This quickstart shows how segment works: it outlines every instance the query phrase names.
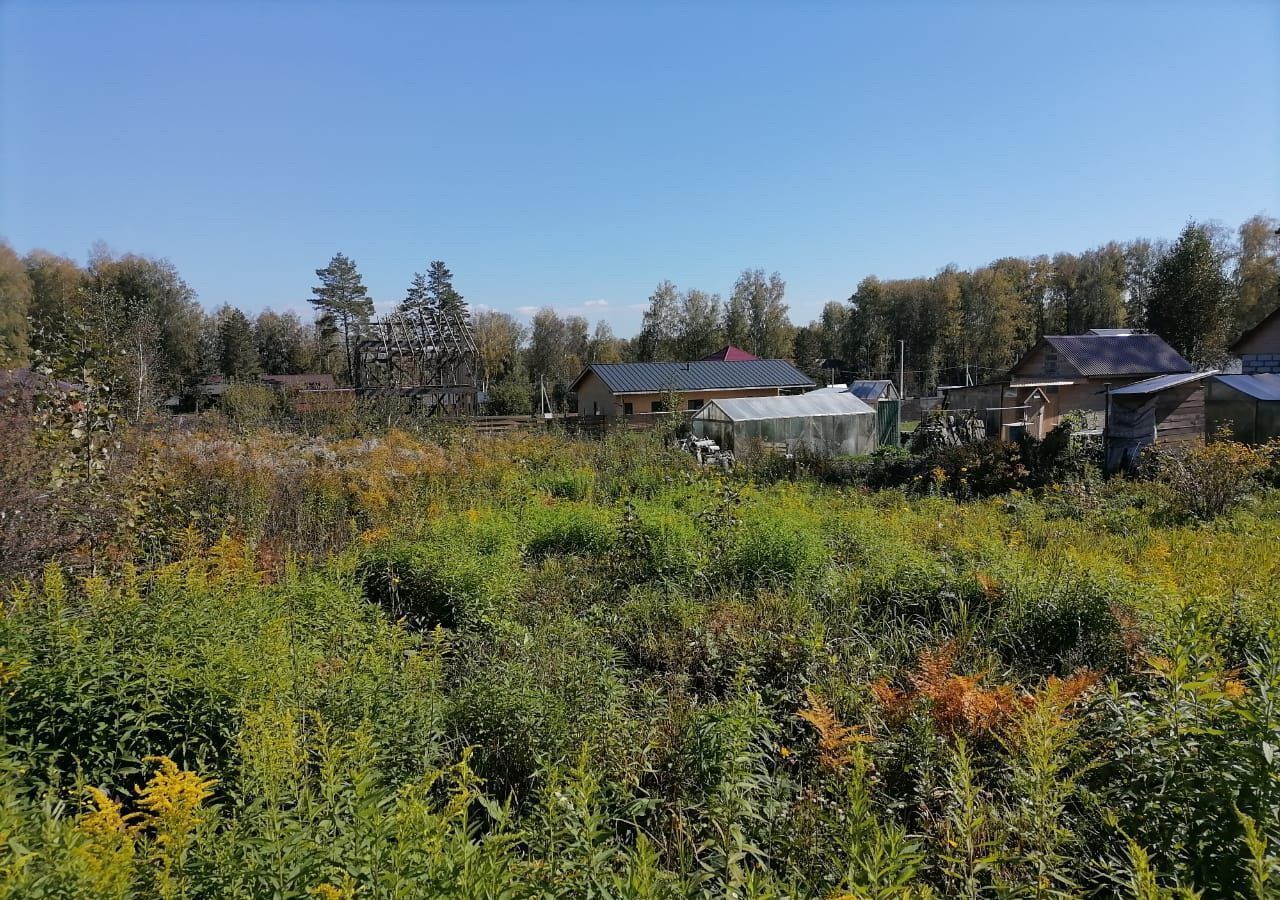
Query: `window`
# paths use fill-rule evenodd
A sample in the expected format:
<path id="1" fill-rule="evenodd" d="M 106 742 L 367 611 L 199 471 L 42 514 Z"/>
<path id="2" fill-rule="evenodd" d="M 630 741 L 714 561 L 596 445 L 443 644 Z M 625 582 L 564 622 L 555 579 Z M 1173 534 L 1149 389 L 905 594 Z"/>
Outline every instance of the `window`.
<path id="1" fill-rule="evenodd" d="M 598 402 L 593 401 L 592 406 L 592 416 L 599 416 L 599 409 Z"/>
<path id="2" fill-rule="evenodd" d="M 1056 374 L 1058 371 L 1058 353 L 1047 353 L 1045 358 L 1044 371 L 1047 374 Z"/>
<path id="3" fill-rule="evenodd" d="M 633 404 L 629 402 L 623 402 L 623 415 L 629 416 L 633 414 Z"/>
<path id="4" fill-rule="evenodd" d="M 700 409 L 704 404 L 705 400 L 699 398 L 688 399 L 687 406 L 687 410 L 694 411 Z"/>
<path id="5" fill-rule="evenodd" d="M 651 411 L 655 413 L 664 412 L 668 411 L 668 407 L 665 400 L 656 400 L 652 402 Z"/>

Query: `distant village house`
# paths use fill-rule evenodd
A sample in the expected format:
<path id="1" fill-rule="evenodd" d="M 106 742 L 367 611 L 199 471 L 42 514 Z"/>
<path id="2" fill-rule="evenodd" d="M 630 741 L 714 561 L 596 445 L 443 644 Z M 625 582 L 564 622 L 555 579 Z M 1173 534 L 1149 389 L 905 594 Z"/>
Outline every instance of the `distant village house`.
<path id="1" fill-rule="evenodd" d="M 1082 335 L 1044 337 L 1012 367 L 1007 379 L 984 385 L 943 389 L 948 409 L 970 409 L 985 421 L 989 435 L 1009 439 L 1024 433 L 1040 439 L 1054 429 L 1068 412 L 1084 412 L 1087 429 L 1101 433 L 1106 413 L 1108 385 L 1113 389 L 1158 376 L 1195 373 L 1194 367 L 1159 336 L 1122 329 L 1098 329 Z"/>
<path id="2" fill-rule="evenodd" d="M 764 397 L 805 391 L 815 386 L 813 381 L 785 360 L 756 358 L 735 347 L 726 347 L 710 358 L 688 362 L 597 363 L 587 366 L 569 387 L 576 394 L 579 415 L 614 417 L 668 412 L 669 399 L 674 395 L 681 411 L 695 411 L 711 400 L 725 398 Z"/>

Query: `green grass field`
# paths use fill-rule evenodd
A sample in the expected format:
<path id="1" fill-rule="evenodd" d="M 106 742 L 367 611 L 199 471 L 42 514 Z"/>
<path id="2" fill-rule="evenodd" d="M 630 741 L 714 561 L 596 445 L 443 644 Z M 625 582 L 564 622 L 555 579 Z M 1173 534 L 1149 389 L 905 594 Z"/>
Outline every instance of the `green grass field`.
<path id="1" fill-rule="evenodd" d="M 87 550 L 68 551 L 5 590 L 0 645 L 0 888 L 5 897 L 1174 897 L 1273 897 L 1280 888 L 1280 663 L 1280 495 L 1263 487 L 1209 523 L 1182 514 L 1167 484 L 1082 478 L 960 503 L 943 495 L 707 473 L 645 434 L 579 442 L 559 436 L 320 439 L 267 432 L 167 438 L 102 490 L 137 512 Z"/>

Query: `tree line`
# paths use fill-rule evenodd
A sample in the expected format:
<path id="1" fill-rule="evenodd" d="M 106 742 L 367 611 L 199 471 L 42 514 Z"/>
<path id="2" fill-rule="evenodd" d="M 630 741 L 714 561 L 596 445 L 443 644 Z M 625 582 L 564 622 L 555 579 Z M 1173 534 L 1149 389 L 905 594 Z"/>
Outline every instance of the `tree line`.
<path id="1" fill-rule="evenodd" d="M 838 377 L 897 377 L 900 351 L 913 389 L 930 390 L 938 384 L 983 380 L 1006 372 L 1044 334 L 1079 334 L 1094 328 L 1137 327 L 1160 334 L 1191 360 L 1202 366 L 1221 365 L 1233 340 L 1280 305 L 1280 238 L 1277 220 L 1257 214 L 1232 231 L 1215 224 L 1189 222 L 1174 242 L 1140 239 L 1110 243 L 1078 253 L 1003 258 L 968 271 L 949 265 L 932 276 L 898 279 L 863 278 L 847 301 L 828 301 L 817 319 L 797 327 L 789 321 L 783 278 L 757 269 L 744 270 L 725 303 L 719 295 L 662 282 L 650 297 L 639 334 L 626 349 L 631 359 L 695 359 L 729 343 L 760 356 L 791 359 L 813 376 L 824 377 L 824 363 L 837 370 Z"/>
<path id="2" fill-rule="evenodd" d="M 540 381 L 563 404 L 571 381 L 588 363 L 698 359 L 730 343 L 764 358 L 787 358 L 818 378 L 829 360 L 843 378 L 896 376 L 900 343 L 916 390 L 1002 374 L 1043 334 L 1070 334 L 1103 327 L 1141 327 L 1159 334 L 1198 365 L 1219 365 L 1233 339 L 1280 305 L 1280 221 L 1258 214 L 1234 229 L 1191 221 L 1172 243 L 1145 239 L 1109 243 L 1083 252 L 1001 259 L 967 271 L 949 265 L 931 276 L 890 280 L 867 276 L 846 301 L 829 301 L 817 319 L 798 327 L 790 320 L 784 279 L 757 268 L 743 269 L 727 296 L 662 280 L 651 294 L 637 335 L 621 339 L 607 323 L 543 308 L 528 323 L 492 308 L 471 312 L 448 267 L 439 259 L 413 275 L 397 310 L 438 309 L 469 325 L 478 350 L 477 376 L 494 412 L 524 412 Z M 376 313 L 355 261 L 340 252 L 318 270 L 310 298 L 315 320 L 268 309 L 253 315 L 225 304 L 207 313 L 173 265 L 166 260 L 94 248 L 86 264 L 38 250 L 22 256 L 0 242 L 0 368 L 56 357 L 63 369 L 90 363 L 111 366 L 137 413 L 214 375 L 236 379 L 272 374 L 330 373 L 343 383 L 353 382 L 356 344 Z"/>
<path id="3" fill-rule="evenodd" d="M 829 303 L 818 320 L 797 330 L 792 351 L 798 361 L 830 356 L 841 360 L 845 369 L 860 376 L 887 376 L 897 371 L 900 340 L 906 343 L 904 355 L 920 389 L 962 381 L 966 371 L 977 381 L 1006 371 L 1044 334 L 1078 334 L 1093 328 L 1135 327 L 1157 333 L 1194 363 L 1208 367 L 1223 363 L 1233 340 L 1280 305 L 1280 222 L 1259 214 L 1232 231 L 1217 225 L 1189 222 L 1173 243 L 1143 239 L 1110 243 L 1076 254 L 1001 259 L 968 271 L 949 266 L 930 277 L 887 280 L 865 277 L 846 303 Z"/>

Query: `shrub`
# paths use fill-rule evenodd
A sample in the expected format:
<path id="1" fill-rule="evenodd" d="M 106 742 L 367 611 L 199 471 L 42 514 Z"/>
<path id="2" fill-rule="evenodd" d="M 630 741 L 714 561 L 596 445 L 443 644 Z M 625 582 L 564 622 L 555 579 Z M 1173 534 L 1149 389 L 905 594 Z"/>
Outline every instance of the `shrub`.
<path id="1" fill-rule="evenodd" d="M 728 565 L 731 572 L 743 580 L 770 580 L 793 581 L 811 577 L 826 563 L 826 551 L 821 539 L 803 520 L 780 515 L 770 511 L 757 510 L 743 521 L 728 556 Z"/>
<path id="2" fill-rule="evenodd" d="M 1013 604 L 999 620 L 1002 634 L 995 639 L 1007 662 L 1030 672 L 1065 676 L 1080 668 L 1107 670 L 1122 664 L 1126 658 L 1125 627 L 1120 617 L 1119 607 L 1106 589 L 1088 579 L 1065 578 L 1052 585 L 1044 585 L 1035 597 Z"/>
<path id="3" fill-rule="evenodd" d="M 596 474 L 589 468 L 576 468 L 568 471 L 555 471 L 544 477 L 541 482 L 552 496 L 561 499 L 576 501 L 586 500 L 593 492 L 596 481 Z"/>
<path id="4" fill-rule="evenodd" d="M 486 778 L 489 790 L 498 796 L 513 794 L 522 801 L 530 796 L 540 770 L 564 763 L 573 752 L 619 727 L 620 703 L 624 695 L 611 650 L 588 626 L 568 618 L 558 618 L 532 631 L 506 622 L 484 637 L 472 636 L 459 648 L 457 668 L 453 674 L 459 685 L 450 698 L 448 714 L 449 727 L 462 745 L 475 747 L 476 771 Z"/>
<path id="5" fill-rule="evenodd" d="M 917 486 L 922 490 L 946 494 L 960 500 L 984 497 L 1007 492 L 1023 486 L 1029 473 L 1023 462 L 1021 451 L 1017 445 L 1000 441 L 985 441 L 975 443 L 935 448 L 927 454 L 923 462 L 922 473 L 917 476 Z"/>
<path id="6" fill-rule="evenodd" d="M 490 620 L 514 591 L 519 582 L 520 571 L 518 549 L 509 526 L 490 523 L 488 527 L 462 526 L 454 519 L 454 530 L 438 526 L 426 539 L 415 541 L 384 540 L 367 550 L 358 569 L 366 597 L 384 607 L 395 618 L 406 617 L 414 627 L 475 628 Z"/>
<path id="7" fill-rule="evenodd" d="M 1280 488 L 1280 438 L 1274 438 L 1256 449 L 1262 461 L 1262 466 L 1257 474 L 1259 482 L 1269 487 Z"/>
<path id="8" fill-rule="evenodd" d="M 703 566 L 704 538 L 696 523 L 686 514 L 659 503 L 634 506 L 630 521 L 624 525 L 624 548 L 634 559 L 635 575 L 639 577 L 688 578 Z"/>
<path id="9" fill-rule="evenodd" d="M 230 385 L 221 396 L 219 405 L 222 411 L 235 426 L 242 429 L 266 424 L 278 418 L 281 412 L 280 396 L 277 391 L 265 385 L 248 382 L 238 382 Z"/>
<path id="10" fill-rule="evenodd" d="M 900 486 L 909 482 L 918 469 L 918 460 L 907 448 L 898 446 L 883 446 L 870 453 L 869 464 L 866 471 L 866 482 L 869 487 L 877 489 Z"/>
<path id="11" fill-rule="evenodd" d="M 532 408 L 531 394 L 528 386 L 512 382 L 502 382 L 490 385 L 485 410 L 487 414 L 498 416 L 518 416 L 531 414 Z"/>
<path id="12" fill-rule="evenodd" d="M 862 485 L 874 489 L 897 487 L 910 483 L 918 472 L 922 460 L 905 447 L 885 445 L 865 456 L 839 457 L 829 459 L 815 458 L 807 461 L 809 470 L 825 483 L 843 485 Z"/>
<path id="13" fill-rule="evenodd" d="M 1249 831 L 1256 823 L 1264 843 L 1274 848 L 1280 840 L 1280 821 L 1276 816 L 1275 747 L 1280 746 L 1280 718 L 1274 701 L 1280 684 L 1280 667 L 1274 654 L 1252 662 L 1244 672 L 1224 671 L 1195 646 L 1205 622 L 1197 611 L 1188 608 L 1161 656 L 1152 657 L 1149 670 L 1125 688 L 1106 693 L 1094 708 L 1086 739 L 1110 750 L 1091 773 L 1088 784 L 1097 800 L 1116 813 L 1121 831 L 1150 851 L 1154 869 L 1165 877 L 1173 876 L 1213 897 L 1270 896 L 1269 890 L 1258 890 L 1257 874 L 1276 875 L 1274 849 L 1259 854 L 1249 846 Z"/>
<path id="14" fill-rule="evenodd" d="M 1266 460 L 1259 452 L 1243 444 L 1228 440 L 1217 440 L 1190 448 L 1162 449 L 1148 448 L 1144 468 L 1171 490 L 1176 508 L 1185 515 L 1204 521 L 1223 515 L 1245 498 L 1255 486 L 1255 477 L 1266 469 Z"/>
<path id="15" fill-rule="evenodd" d="M 1023 460 L 1028 471 L 1026 479 L 1029 485 L 1038 487 L 1083 475 L 1089 465 L 1100 465 L 1100 444 L 1088 443 L 1075 436 L 1087 426 L 1086 415 L 1079 411 L 1071 411 L 1062 416 L 1059 423 L 1041 440 L 1024 433 L 1018 442 Z"/>
<path id="16" fill-rule="evenodd" d="M 612 548 L 617 538 L 617 529 L 608 512 L 587 504 L 575 503 L 559 503 L 551 505 L 535 507 L 527 523 L 529 534 L 526 546 L 529 553 L 536 557 L 554 554 L 577 555 L 604 555 Z"/>

